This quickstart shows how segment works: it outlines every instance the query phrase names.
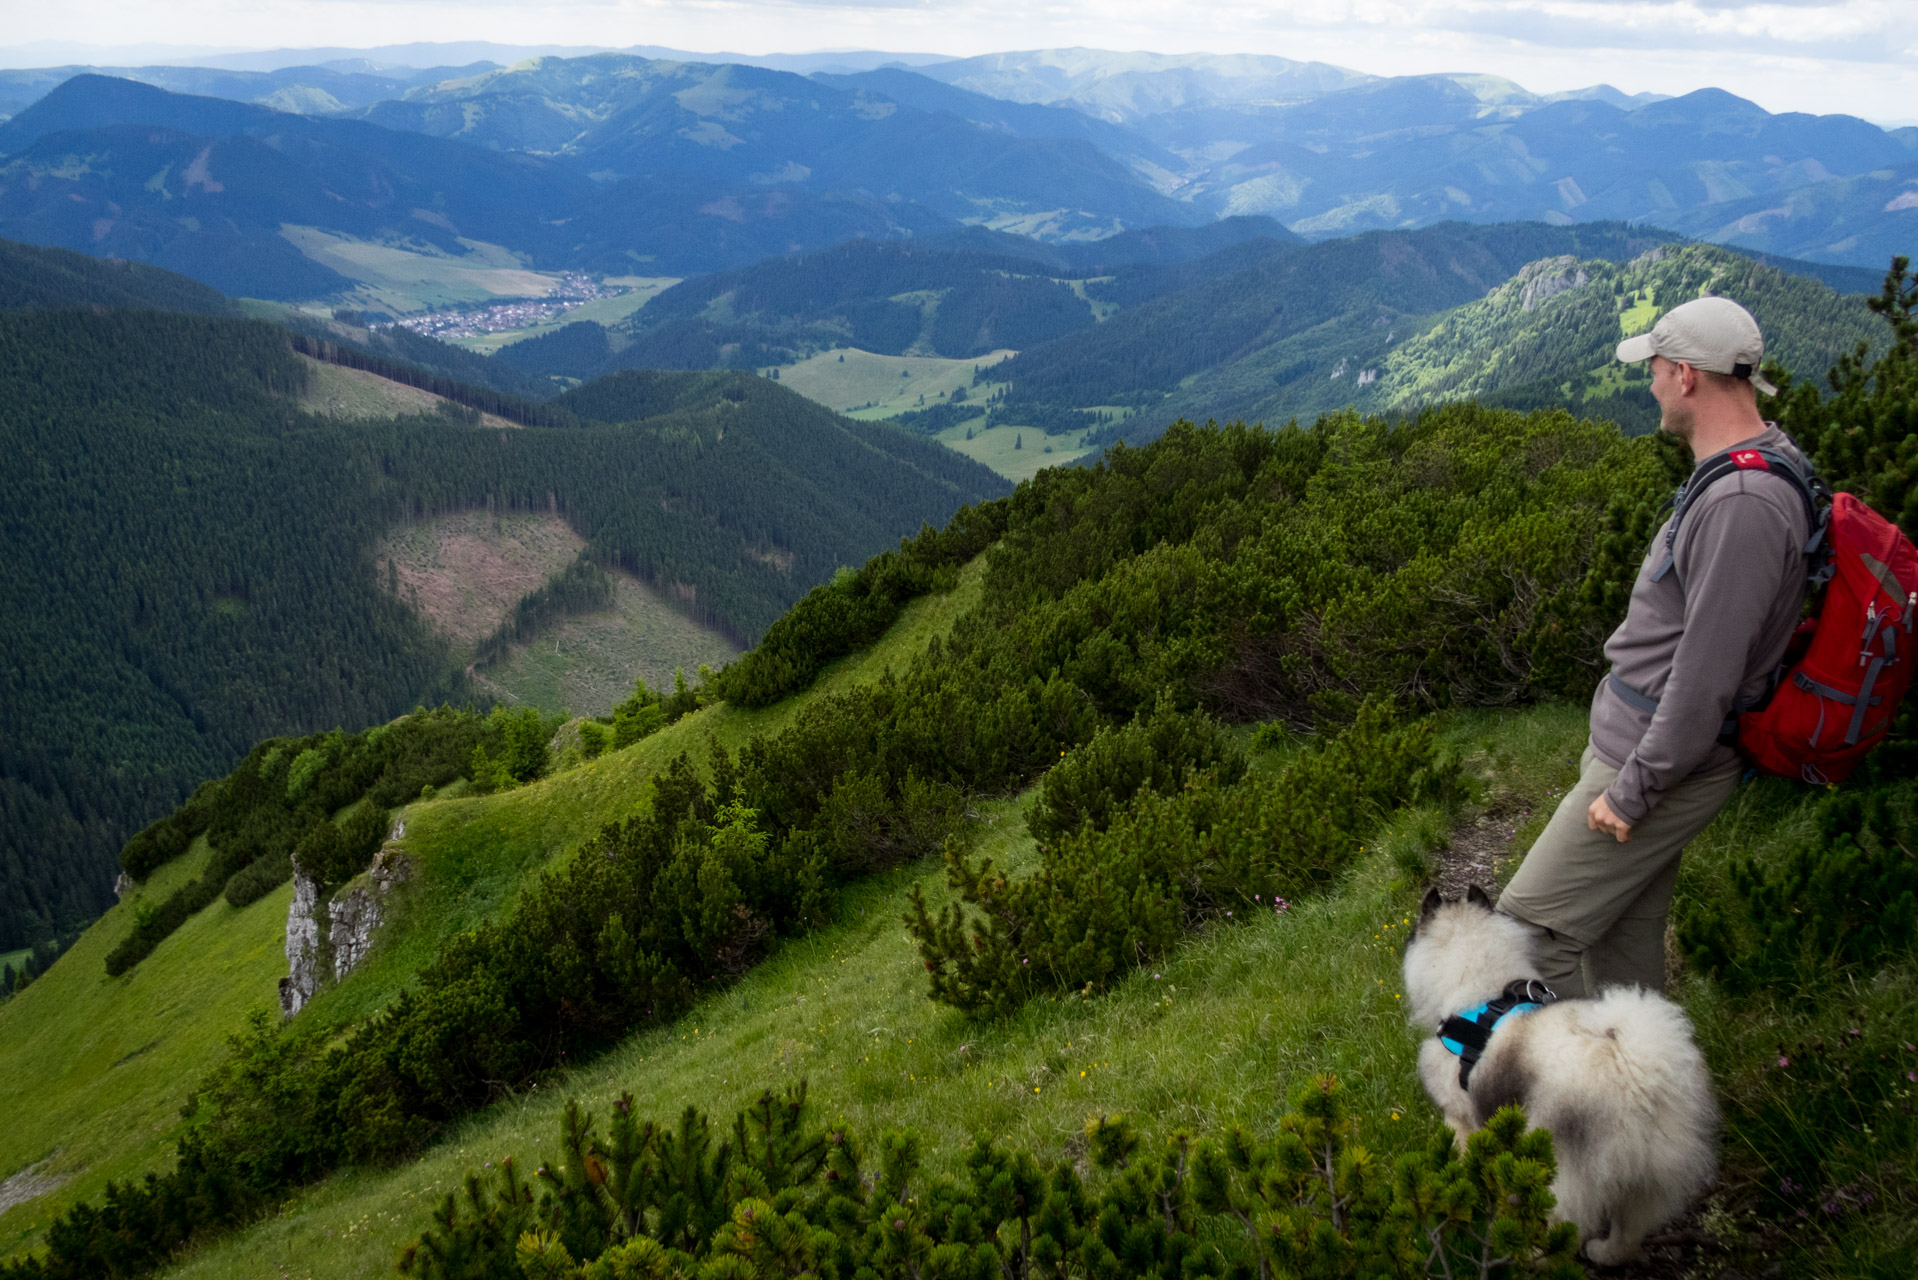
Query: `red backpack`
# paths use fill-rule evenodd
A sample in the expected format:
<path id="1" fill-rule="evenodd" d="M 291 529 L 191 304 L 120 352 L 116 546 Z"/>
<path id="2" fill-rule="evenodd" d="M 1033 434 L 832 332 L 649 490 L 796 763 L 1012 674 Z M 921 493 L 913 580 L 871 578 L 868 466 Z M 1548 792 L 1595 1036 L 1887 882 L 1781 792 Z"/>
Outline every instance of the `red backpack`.
<path id="1" fill-rule="evenodd" d="M 1791 481 L 1805 502 L 1812 536 L 1806 547 L 1810 583 L 1825 590 L 1813 616 L 1801 623 L 1774 678 L 1770 697 L 1754 708 L 1737 710 L 1736 746 L 1758 771 L 1821 785 L 1840 783 L 1888 732 L 1913 676 L 1913 625 L 1918 606 L 1918 548 L 1891 522 L 1849 493 L 1832 496 L 1817 476 L 1804 474 L 1788 457 L 1770 450 L 1736 450 L 1709 461 L 1681 490 L 1667 546 L 1689 502 L 1714 481 L 1737 470 L 1768 470 Z"/>

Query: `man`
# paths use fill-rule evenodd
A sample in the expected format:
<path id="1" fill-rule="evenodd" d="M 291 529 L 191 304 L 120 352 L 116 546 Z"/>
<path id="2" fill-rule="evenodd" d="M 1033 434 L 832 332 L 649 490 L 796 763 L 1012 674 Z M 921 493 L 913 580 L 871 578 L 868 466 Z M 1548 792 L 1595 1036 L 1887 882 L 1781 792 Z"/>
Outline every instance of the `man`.
<path id="1" fill-rule="evenodd" d="M 1688 508 L 1669 547 L 1662 527 L 1633 586 L 1626 618 L 1604 646 L 1611 671 L 1593 698 L 1590 741 L 1582 757 L 1580 775 L 1499 900 L 1498 908 L 1535 930 L 1543 979 L 1563 997 L 1595 995 L 1602 986 L 1631 984 L 1662 992 L 1665 976 L 1664 934 L 1682 850 L 1726 805 L 1745 767 L 1721 735 L 1730 714 L 1764 696 L 1800 617 L 1805 587 L 1808 522 L 1803 499 L 1790 481 L 1765 469 L 1741 469 L 1706 488 Z M 1698 463 L 1736 448 L 1771 450 L 1804 465 L 1793 443 L 1757 412 L 1756 390 L 1775 391 L 1755 373 L 1763 356 L 1763 336 L 1749 312 L 1729 299 L 1706 297 L 1670 310 L 1649 333 L 1618 344 L 1620 362 L 1649 361 L 1663 429 L 1688 443 Z"/>

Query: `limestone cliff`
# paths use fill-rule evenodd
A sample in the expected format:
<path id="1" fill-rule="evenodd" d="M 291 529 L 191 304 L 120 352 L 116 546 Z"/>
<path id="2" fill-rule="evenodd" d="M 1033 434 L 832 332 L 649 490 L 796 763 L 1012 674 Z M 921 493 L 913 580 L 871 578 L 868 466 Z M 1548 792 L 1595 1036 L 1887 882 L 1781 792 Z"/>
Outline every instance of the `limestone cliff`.
<path id="1" fill-rule="evenodd" d="M 404 821 L 397 821 L 367 872 L 330 894 L 296 867 L 286 935 L 289 975 L 279 982 L 282 1015 L 291 1018 L 327 983 L 345 977 L 364 961 L 384 917 L 384 901 L 395 885 L 409 878 L 411 866 L 403 851 Z"/>

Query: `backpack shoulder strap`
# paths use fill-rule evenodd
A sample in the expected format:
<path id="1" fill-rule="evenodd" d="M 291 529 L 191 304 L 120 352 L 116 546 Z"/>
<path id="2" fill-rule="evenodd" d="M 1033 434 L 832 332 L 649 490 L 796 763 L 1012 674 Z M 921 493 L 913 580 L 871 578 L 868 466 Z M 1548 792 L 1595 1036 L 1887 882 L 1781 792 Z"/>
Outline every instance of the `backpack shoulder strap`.
<path id="1" fill-rule="evenodd" d="M 1674 566 L 1675 540 L 1681 523 L 1691 504 L 1716 481 L 1739 471 L 1768 471 L 1788 481 L 1798 493 L 1805 508 L 1809 537 L 1802 550 L 1808 561 L 1809 577 L 1815 586 L 1830 578 L 1831 568 L 1825 542 L 1830 517 L 1831 491 L 1811 468 L 1802 468 L 1785 454 L 1768 448 L 1733 449 L 1706 460 L 1679 488 L 1673 500 L 1674 511 L 1666 533 L 1661 558 L 1651 577 L 1659 582 Z"/>

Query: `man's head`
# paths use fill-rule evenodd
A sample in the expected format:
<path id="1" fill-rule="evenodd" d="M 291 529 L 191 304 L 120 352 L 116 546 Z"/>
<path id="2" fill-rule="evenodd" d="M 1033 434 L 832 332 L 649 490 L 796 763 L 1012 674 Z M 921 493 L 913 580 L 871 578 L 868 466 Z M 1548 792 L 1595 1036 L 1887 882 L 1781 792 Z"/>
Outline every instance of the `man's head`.
<path id="1" fill-rule="evenodd" d="M 1755 390 L 1776 394 L 1776 389 L 1757 372 L 1764 350 L 1763 337 L 1755 320 L 1743 307 L 1727 298 L 1704 297 L 1667 311 L 1650 332 L 1620 342 L 1615 353 L 1621 362 L 1651 361 L 1652 392 L 1661 409 L 1661 429 L 1691 442 L 1702 418 L 1709 423 L 1756 422 Z"/>

